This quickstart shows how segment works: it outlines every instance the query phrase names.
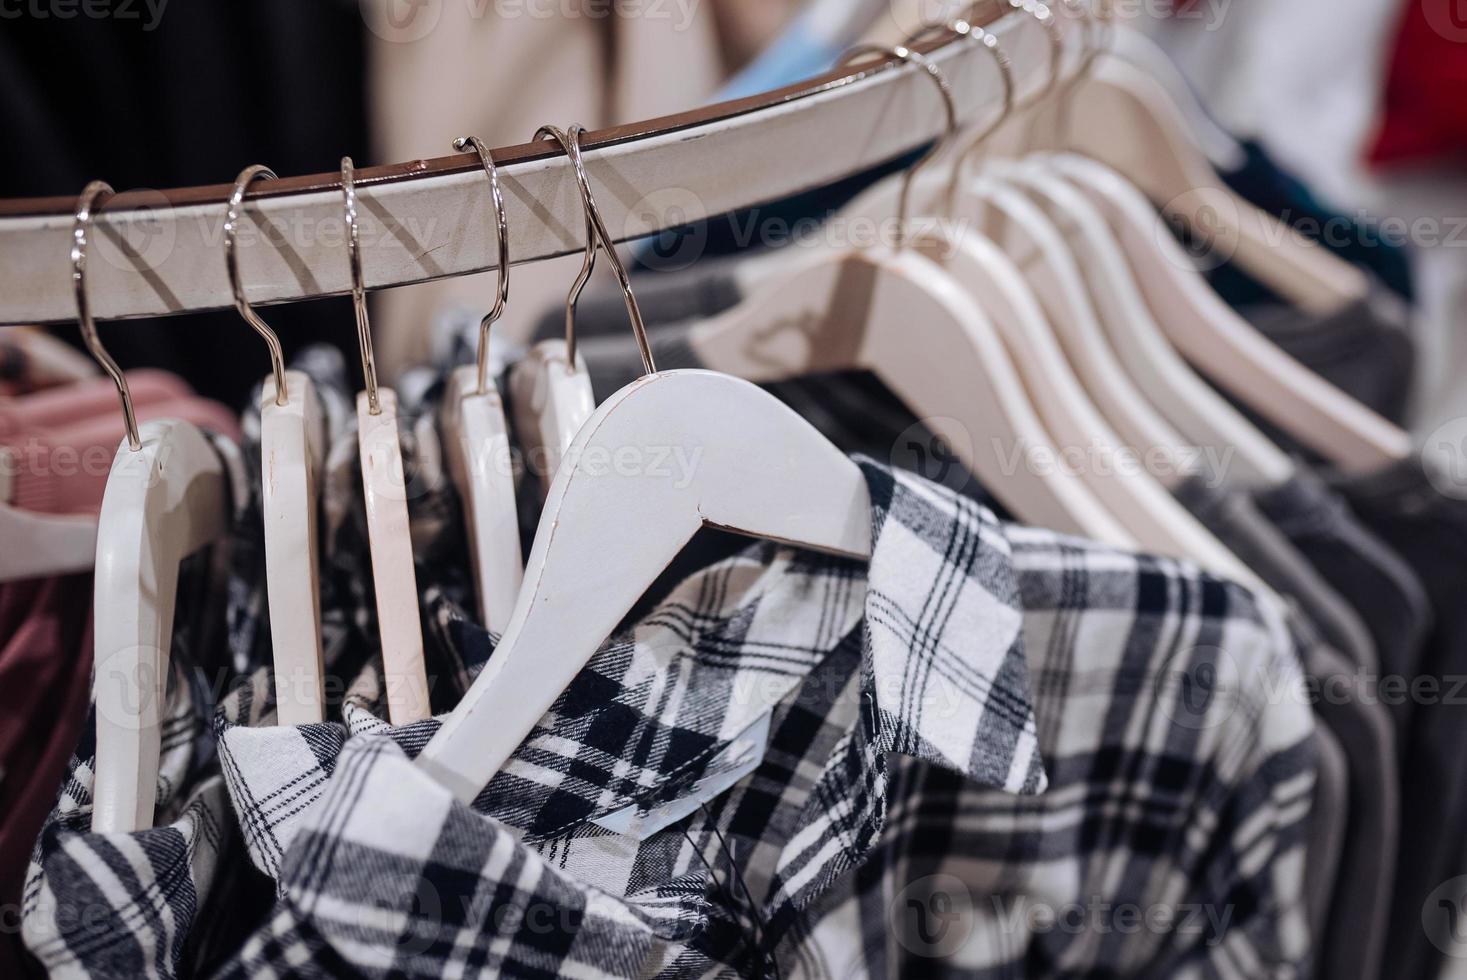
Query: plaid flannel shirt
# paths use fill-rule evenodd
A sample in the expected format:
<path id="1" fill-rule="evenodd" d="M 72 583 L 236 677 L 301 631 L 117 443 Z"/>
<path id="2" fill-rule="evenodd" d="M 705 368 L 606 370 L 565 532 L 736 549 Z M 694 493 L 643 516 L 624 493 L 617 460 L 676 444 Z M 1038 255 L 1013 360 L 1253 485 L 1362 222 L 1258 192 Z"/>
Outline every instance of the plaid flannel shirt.
<path id="1" fill-rule="evenodd" d="M 201 911 L 213 895 L 226 848 L 236 847 L 234 818 L 222 777 L 209 767 L 214 752 L 208 724 L 212 709 L 205 679 L 180 656 L 174 655 L 167 714 L 163 721 L 155 827 L 135 833 L 91 833 L 95 754 L 95 718 L 89 718 L 57 804 L 35 848 L 22 898 L 21 937 L 29 950 L 52 977 L 187 977 L 203 954 Z"/>
<path id="2" fill-rule="evenodd" d="M 375 674 L 368 670 L 347 700 L 344 725 L 253 729 L 237 701 L 221 717 L 221 755 L 253 860 L 279 880 L 276 909 L 223 976 L 696 975 L 854 976 L 936 972 L 1018 975 L 1299 976 L 1309 965 L 1301 886 L 1304 834 L 1312 787 L 1311 724 L 1295 651 L 1281 617 L 1240 588 L 1187 566 L 1002 523 L 967 498 L 865 462 L 873 503 L 873 555 L 869 566 L 764 543 L 694 575 L 603 647 L 471 807 L 460 804 L 410 762 L 440 722 L 391 729 L 373 710 Z M 434 604 L 432 634 L 459 658 L 444 689 L 458 689 L 491 652 L 492 642 L 447 602 Z M 244 698 L 265 704 L 268 683 Z"/>

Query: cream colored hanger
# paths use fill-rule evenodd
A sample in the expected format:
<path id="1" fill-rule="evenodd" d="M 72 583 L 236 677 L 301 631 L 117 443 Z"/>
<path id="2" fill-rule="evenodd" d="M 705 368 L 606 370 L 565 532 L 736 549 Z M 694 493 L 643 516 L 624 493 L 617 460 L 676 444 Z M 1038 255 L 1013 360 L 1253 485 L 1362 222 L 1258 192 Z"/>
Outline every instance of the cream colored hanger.
<path id="1" fill-rule="evenodd" d="M 783 259 L 774 274 L 737 307 L 693 327 L 688 340 L 702 364 L 753 381 L 770 382 L 818 372 L 852 369 L 870 369 L 930 426 L 995 497 L 1019 519 L 1124 545 L 1134 541 L 1073 471 L 1057 461 L 1047 425 L 1041 421 L 988 316 L 988 294 L 975 295 L 922 253 L 925 236 L 918 234 L 913 247 L 827 248 Z M 902 231 L 907 227 L 906 187 L 941 147 L 941 143 L 906 173 L 883 184 L 881 210 L 864 211 L 883 220 L 895 211 Z M 950 133 L 955 125 L 946 82 L 926 58 L 900 47 L 897 57 L 922 66 L 938 84 L 949 109 Z M 982 39 L 963 21 L 949 28 Z"/>
<path id="2" fill-rule="evenodd" d="M 1053 170 L 1043 156 L 1029 157 L 1008 175 L 1017 186 L 1024 187 L 1068 238 L 1096 301 L 1110 346 L 1132 380 L 1164 418 L 1208 457 L 1200 468 L 1214 478 L 1225 476 L 1240 485 L 1259 487 L 1279 485 L 1294 475 L 1295 462 L 1192 371 L 1166 338 L 1145 303 L 1120 246 L 1101 212 L 1075 187 Z"/>
<path id="3" fill-rule="evenodd" d="M 1123 407 L 1147 401 L 1124 377 L 1135 376 L 1169 428 L 1179 421 L 1191 424 L 1183 431 L 1209 453 L 1205 468 L 1213 479 L 1227 476 L 1251 485 L 1274 485 L 1290 477 L 1294 463 L 1189 369 L 1168 344 L 1146 308 L 1106 222 L 1080 194 L 1029 155 L 1023 164 L 991 162 L 988 169 L 1001 168 L 1001 176 L 1027 193 L 1065 233 L 1070 246 L 1078 251 L 1078 269 L 1085 279 L 1110 343 L 1098 335 L 1071 357 L 1083 373 L 1109 362 L 1111 375 L 1121 377 L 1131 393 L 1122 398 L 1119 412 L 1113 398 L 1107 414 L 1135 446 L 1181 437 L 1155 426 L 1157 415 L 1127 422 Z M 1035 16 L 1050 40 L 1049 77 L 1043 90 L 1024 110 L 1029 117 L 1029 133 L 1036 121 L 1035 107 L 1059 90 L 1065 50 L 1063 38 L 1051 10 L 1041 5 L 1012 0 L 1010 4 Z M 1053 320 L 1069 344 L 1085 318 L 1062 315 Z M 1119 370 L 1113 351 L 1129 371 Z M 954 167 L 954 180 L 959 180 L 960 168 Z M 1097 379 L 1087 377 L 1093 388 Z"/>
<path id="4" fill-rule="evenodd" d="M 152 827 L 160 757 L 162 716 L 166 695 L 179 569 L 182 559 L 225 536 L 229 528 L 229 490 L 223 464 L 204 434 L 189 422 L 173 420 L 137 423 L 126 378 L 102 345 L 89 311 L 85 277 L 91 218 L 98 199 L 113 192 L 107 184 L 94 180 L 83 190 L 75 216 L 71 254 L 78 320 L 88 348 L 116 384 L 123 409 L 126 433 L 109 472 L 97 525 L 94 591 L 94 692 L 96 731 L 93 832 L 129 832 Z"/>
<path id="5" fill-rule="evenodd" d="M 1062 444 L 1083 453 L 1080 476 L 1144 549 L 1196 560 L 1210 569 L 1237 578 L 1248 578 L 1244 569 L 1150 474 L 1140 467 L 1089 396 L 1057 341 L 1054 319 L 1084 320 L 1089 341 L 1098 329 L 1082 278 L 1058 233 L 1036 208 L 1010 187 L 981 178 L 961 185 L 952 215 L 959 223 L 972 222 L 978 227 L 1002 227 L 1000 247 L 1031 265 L 1023 272 L 1031 288 L 1048 310 L 1023 337 L 1010 336 L 1011 347 L 1026 347 L 1033 356 L 1022 359 L 1039 369 L 1027 376 L 1029 391 Z M 1133 407 L 1123 390 L 1111 393 L 1113 411 L 1130 411 Z M 1081 353 L 1072 350 L 1072 356 L 1095 357 L 1094 343 Z"/>
<path id="6" fill-rule="evenodd" d="M 1086 62 L 1057 105 L 1062 115 L 1052 129 L 1061 143 L 1050 148 L 1079 151 L 1127 175 L 1165 214 L 1184 223 L 1194 234 L 1234 260 L 1241 269 L 1293 303 L 1311 311 L 1328 312 L 1365 296 L 1369 286 L 1362 273 L 1324 248 L 1300 238 L 1282 221 L 1262 211 L 1226 185 L 1189 133 L 1184 116 L 1163 87 L 1137 66 L 1105 53 L 1103 42 L 1087 52 Z M 1094 22 L 1096 34 L 1106 31 L 1103 21 Z"/>
<path id="7" fill-rule="evenodd" d="M 1002 212 L 1006 204 L 1012 211 L 999 220 L 1002 227 L 1015 233 L 1010 240 L 999 240 L 1011 256 L 1027 255 L 1026 272 L 1032 287 L 1049 313 L 1048 319 L 1087 393 L 1127 445 L 1141 453 L 1157 455 L 1156 466 L 1147 468 L 1154 478 L 1169 487 L 1194 474 L 1193 449 L 1138 390 L 1112 350 L 1101 322 L 1109 309 L 1111 319 L 1116 318 L 1114 289 L 1099 269 L 1089 265 L 1088 254 L 1080 254 L 1085 229 L 1081 227 L 1078 234 L 1066 235 L 1057 221 L 1038 204 L 1037 195 L 1064 215 L 1071 200 L 1057 195 L 1023 165 L 1007 161 L 990 161 L 984 166 L 983 175 L 1002 184 L 995 206 Z"/>
<path id="8" fill-rule="evenodd" d="M 476 364 L 460 366 L 450 374 L 441 419 L 449 471 L 462 501 L 480 616 L 485 628 L 499 633 L 508 620 L 522 582 L 523 565 L 508 428 L 501 397 L 489 374 L 489 330 L 502 314 L 508 295 L 509 256 L 508 231 L 497 170 L 487 147 L 475 136 L 456 139 L 454 149 L 476 151 L 488 178 L 497 231 L 498 251 L 496 260 L 498 281 L 493 308 L 481 319 Z"/>
<path id="9" fill-rule="evenodd" d="M 250 306 L 238 271 L 237 236 L 244 194 L 255 179 L 276 179 L 273 170 L 254 164 L 240 173 L 228 202 L 223 237 L 227 270 L 238 313 L 266 340 L 273 372 L 265 379 L 260 395 L 262 507 L 266 556 L 266 580 L 278 718 L 285 725 L 318 723 L 325 719 L 324 670 L 321 630 L 317 519 L 319 495 L 318 479 L 325 453 L 325 418 L 312 382 L 303 372 L 286 370 L 279 338 Z"/>
<path id="10" fill-rule="evenodd" d="M 1045 168 L 1057 170 L 1078 186 L 1103 213 L 1122 249 L 1149 308 L 1178 351 L 1236 398 L 1310 448 L 1348 470 L 1368 470 L 1387 465 L 1410 452 L 1410 437 L 1279 351 L 1216 296 L 1138 189 L 1101 163 L 1076 153 L 1042 156 Z M 1239 448 L 1240 478 L 1269 486 L 1287 479 L 1293 468 L 1267 449 L 1237 414 L 1212 410 L 1194 388 L 1187 402 L 1174 402 L 1173 409 L 1192 408 L 1191 418 L 1215 430 L 1231 430 L 1231 438 L 1219 442 Z M 1081 113 L 1062 96 L 1049 111 L 1057 143 Z M 1174 385 L 1187 374 L 1167 369 L 1165 350 L 1142 332 L 1135 335 L 1157 367 Z M 1079 73 L 1082 79 L 1095 65 L 1100 48 L 1087 46 Z M 1016 128 L 1005 134 L 1013 143 Z M 1066 0 L 1067 6 L 1078 6 L 1078 0 Z M 1032 124 L 1026 135 L 1038 131 Z"/>
<path id="11" fill-rule="evenodd" d="M 963 185 L 956 175 L 949 183 L 949 219 L 923 234 L 924 250 L 983 298 L 1018 365 L 1048 427 L 1079 461 L 1071 466 L 1133 537 L 1148 549 L 1195 560 L 1221 574 L 1251 582 L 1255 577 L 1140 466 L 1146 456 L 1135 454 L 1113 432 L 1074 373 L 1033 296 L 1041 291 L 1067 322 L 1088 316 L 1092 322 L 1086 337 L 1072 322 L 1069 328 L 1090 359 L 1105 353 L 1083 281 L 1053 227 L 1018 193 L 995 184 Z M 1006 229 L 1025 231 L 1018 247 L 1056 280 L 1025 283 L 1010 262 L 972 229 L 984 225 L 1000 204 Z M 842 217 L 872 217 L 890 205 L 890 187 L 870 189 L 842 211 Z M 1117 367 L 1111 374 L 1116 402 L 1135 415 L 1137 405 L 1156 418 Z M 1005 84 L 1008 104 L 1013 100 L 1012 66 L 989 35 Z M 936 181 L 919 182 L 918 193 L 924 201 L 935 197 Z M 1179 452 L 1171 465 L 1184 475 L 1187 467 Z M 959 158 L 959 162 L 984 142 L 982 133 Z"/>
<path id="12" fill-rule="evenodd" d="M 870 499 L 861 470 L 781 402 L 746 381 L 704 370 L 655 371 L 641 316 L 611 239 L 588 192 L 586 199 L 594 234 L 616 271 L 648 374 L 610 396 L 578 432 L 565 462 L 554 477 L 526 569 L 525 584 L 494 657 L 416 760 L 419 765 L 463 801 L 471 801 L 505 763 L 620 620 L 700 527 L 708 525 L 851 557 L 871 555 Z M 698 464 L 683 475 L 606 463 L 612 456 L 640 447 L 694 454 Z M 577 172 L 584 174 L 579 147 L 580 127 L 571 127 L 564 142 Z"/>
<path id="13" fill-rule="evenodd" d="M 1286 355 L 1228 307 L 1212 290 L 1162 224 L 1146 198 L 1126 180 L 1099 163 L 1077 155 L 1063 154 L 1049 158 L 1049 164 L 1084 192 L 1103 213 L 1124 250 L 1146 303 L 1174 346 L 1196 368 L 1245 405 L 1302 444 L 1348 472 L 1370 472 L 1410 456 L 1412 444 L 1409 435 Z"/>
<path id="14" fill-rule="evenodd" d="M 593 387 L 584 359 L 577 354 L 574 330 L 574 311 L 581 292 L 594 270 L 596 247 L 588 213 L 585 231 L 587 243 L 583 264 L 568 295 L 565 309 L 566 339 L 537 342 L 510 373 L 510 397 L 521 442 L 532 469 L 539 471 L 541 491 L 547 491 L 572 440 L 595 409 Z M 536 131 L 535 139 L 555 139 L 569 154 L 564 132 L 553 126 L 544 126 Z M 589 191 L 582 174 L 577 175 L 578 189 L 584 203 Z"/>
<path id="15" fill-rule="evenodd" d="M 366 389 L 357 396 L 358 439 L 388 713 L 392 725 L 407 724 L 427 718 L 431 714 L 398 421 L 398 401 L 392 388 L 378 388 L 358 236 L 353 164 L 350 157 L 342 157 L 341 170 L 352 293 Z"/>

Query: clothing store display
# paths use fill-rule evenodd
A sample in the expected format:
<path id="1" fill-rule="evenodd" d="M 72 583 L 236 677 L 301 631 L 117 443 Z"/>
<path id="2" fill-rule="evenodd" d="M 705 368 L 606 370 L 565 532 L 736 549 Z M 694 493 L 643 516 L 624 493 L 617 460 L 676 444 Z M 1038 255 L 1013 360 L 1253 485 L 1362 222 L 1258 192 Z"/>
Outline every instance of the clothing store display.
<path id="1" fill-rule="evenodd" d="M 1442 881 L 1467 872 L 1467 853 L 1459 829 L 1467 819 L 1467 783 L 1462 746 L 1467 723 L 1456 688 L 1467 673 L 1467 628 L 1461 598 L 1467 579 L 1461 559 L 1467 544 L 1467 503 L 1442 493 L 1446 477 L 1429 471 L 1430 464 L 1416 458 L 1379 474 L 1335 478 L 1332 482 L 1364 523 L 1409 563 L 1424 585 L 1437 617 L 1425 640 L 1420 663 L 1401 699 L 1415 706 L 1402 750 L 1402 834 L 1387 960 L 1400 977 L 1432 978 L 1442 962 L 1442 951 L 1421 928 L 1424 903 Z"/>
<path id="2" fill-rule="evenodd" d="M 0 47 L 0 117 L 26 153 L 0 150 L 6 193 L 68 193 L 0 202 L 0 874 L 0 978 L 264 980 L 359 977 L 1142 978 L 1455 980 L 1441 968 L 1467 954 L 1455 887 L 1467 876 L 1467 731 L 1454 686 L 1467 676 L 1467 493 L 1436 457 L 1467 446 L 1448 426 L 1417 447 L 1402 425 L 1438 399 L 1441 304 L 1421 256 L 1384 232 L 1389 198 L 1350 194 L 1335 162 L 1305 160 L 1247 88 L 1190 90 L 1166 52 L 1198 50 L 1187 76 L 1277 73 L 1278 94 L 1314 91 L 1323 63 L 1359 67 L 1350 85 L 1321 89 L 1299 133 L 1360 132 L 1375 11 L 1320 12 L 1311 0 L 1188 34 L 1207 5 L 1178 1 L 1146 31 L 1083 5 L 977 4 L 943 26 L 914 0 L 765 0 L 711 4 L 266 4 L 258 11 L 187 10 L 140 31 L 25 11 Z M 1188 255 L 1162 222 L 1178 214 L 1220 248 Z M 1428 126 L 1385 118 L 1397 148 L 1450 121 L 1428 107 Z M 1251 22 L 1297 27 L 1316 18 L 1319 37 L 1259 36 Z M 84 100 L 96 127 L 56 123 Z M 53 91 L 40 68 L 77 66 Z M 205 106 L 221 139 L 197 141 Z"/>
<path id="3" fill-rule="evenodd" d="M 288 961 L 311 976 L 340 970 L 436 972 L 455 962 L 483 969 L 633 973 L 656 964 L 753 969 L 767 956 L 787 972 L 800 957 L 841 958 L 883 976 L 922 947 L 890 945 L 885 916 L 852 934 L 868 903 L 909 886 L 931 887 L 909 867 L 944 874 L 944 853 L 1010 855 L 1007 869 L 950 866 L 985 931 L 1003 928 L 983 895 L 1010 876 L 1074 882 L 1054 903 L 1078 901 L 1131 867 L 1177 860 L 1176 872 L 1221 889 L 1213 901 L 1247 890 L 1263 918 L 1130 942 L 1110 951 L 1065 948 L 1071 940 L 1036 933 L 1032 953 L 1010 942 L 976 948 L 1065 962 L 1076 956 L 1182 963 L 1235 954 L 1288 963 L 1303 955 L 1303 885 L 1288 854 L 1302 848 L 1301 807 L 1311 784 L 1308 707 L 1264 704 L 1262 678 L 1289 684 L 1292 650 L 1280 624 L 1263 617 L 1244 592 L 1164 562 L 1113 561 L 1091 545 L 1000 524 L 963 498 L 868 463 L 877 533 L 869 581 L 851 564 L 761 544 L 684 582 L 659 610 L 606 645 L 470 811 L 405 764 L 439 722 L 348 734 L 339 754 L 310 732 L 241 728 L 225 731 L 241 798 L 265 802 L 248 820 L 279 861 L 282 898 L 270 923 L 242 952 L 241 977 Z M 1044 826 L 1070 826 L 1066 811 L 1094 792 L 1119 802 L 1144 789 L 1127 781 L 1189 758 L 1141 826 L 1117 813 L 1084 837 L 1061 831 L 1046 845 L 1014 846 Z M 1232 652 L 1259 672 L 1243 691 L 1200 707 L 1157 692 L 1171 671 L 1203 669 L 1212 654 L 1171 648 L 1182 638 Z M 751 739 L 764 761 L 724 796 L 705 801 L 690 827 L 659 830 L 658 812 L 714 778 L 735 739 Z M 1216 791 L 1247 805 L 1270 828 L 1262 837 L 1238 824 L 1239 837 L 1184 844 L 1189 821 Z M 408 916 L 403 943 L 384 943 L 353 909 L 368 882 L 377 900 Z M 445 922 L 411 912 L 421 882 L 467 899 Z M 934 657 L 923 695 L 902 678 L 915 628 Z M 1130 626 L 1105 627 L 1105 606 L 1078 607 L 1062 582 L 1077 575 Z M 937 620 L 922 612 L 935 584 L 964 583 Z M 945 828 L 943 854 L 910 851 L 916 827 Z M 718 868 L 726 860 L 751 896 L 726 907 Z M 554 926 L 539 940 L 513 925 L 542 904 Z M 1238 848 L 1276 853 L 1254 873 L 1237 866 Z M 507 926 L 454 937 L 458 915 Z M 640 745 L 632 771 L 602 768 Z M 966 829 L 964 814 L 991 813 L 983 829 Z M 391 817 L 382 792 L 411 805 Z M 1153 678 L 1138 688 L 1126 679 L 1138 667 Z M 933 578 L 910 578 L 920 554 Z M 1182 872 L 1194 860 L 1209 862 L 1206 874 Z M 1059 638 L 1089 635 L 1084 652 Z M 1123 719 L 1153 719 L 1132 735 Z"/>

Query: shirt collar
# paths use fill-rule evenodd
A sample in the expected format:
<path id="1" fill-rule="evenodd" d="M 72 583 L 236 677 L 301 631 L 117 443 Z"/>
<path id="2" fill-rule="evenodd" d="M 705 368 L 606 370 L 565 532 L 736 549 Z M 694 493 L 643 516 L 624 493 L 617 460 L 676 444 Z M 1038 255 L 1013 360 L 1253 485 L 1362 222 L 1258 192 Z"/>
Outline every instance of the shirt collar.
<path id="1" fill-rule="evenodd" d="M 858 639 L 863 652 L 860 682 L 845 693 L 861 698 L 859 719 L 874 746 L 946 767 L 982 785 L 1016 793 L 1038 793 L 1046 787 L 1021 635 L 1022 612 L 1010 545 L 1000 522 L 984 506 L 919 478 L 858 457 L 870 491 L 873 535 L 869 565 L 762 541 L 685 579 L 649 615 L 619 631 L 599 650 L 474 803 L 533 841 L 552 838 L 585 821 L 637 804 L 654 805 L 705 775 L 706 766 L 797 689 L 840 644 Z M 491 656 L 495 639 L 441 594 L 431 602 L 426 621 L 439 684 L 457 691 Z M 438 718 L 395 729 L 370 709 L 376 684 L 370 670 L 353 685 L 343 714 L 352 735 L 386 734 L 413 757 L 442 723 Z M 249 742 L 270 743 L 272 738 L 234 739 L 236 780 L 250 780 Z M 268 768 L 280 757 L 267 750 L 258 763 Z"/>

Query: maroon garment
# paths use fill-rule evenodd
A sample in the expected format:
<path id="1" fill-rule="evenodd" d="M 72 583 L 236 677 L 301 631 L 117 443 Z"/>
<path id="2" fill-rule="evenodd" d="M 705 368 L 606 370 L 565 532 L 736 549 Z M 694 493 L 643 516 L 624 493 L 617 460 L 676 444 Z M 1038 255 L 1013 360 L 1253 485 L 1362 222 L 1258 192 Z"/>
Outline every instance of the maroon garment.
<path id="1" fill-rule="evenodd" d="M 1467 6 L 1459 0 L 1421 0 L 1400 5 L 1405 9 L 1391 57 L 1384 94 L 1382 118 L 1368 155 L 1371 162 L 1381 166 L 1415 162 L 1467 161 L 1467 21 Z"/>
<path id="2" fill-rule="evenodd" d="M 8 583 L 0 587 L 0 768 L 0 907 L 18 906 L 30 852 L 55 801 L 88 711 L 92 655 L 92 575 L 83 574 L 58 578 Z M 5 929 L 6 921 L 0 917 L 0 974 L 14 977 L 20 951 L 18 935 Z"/>

